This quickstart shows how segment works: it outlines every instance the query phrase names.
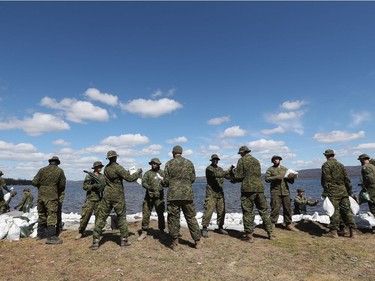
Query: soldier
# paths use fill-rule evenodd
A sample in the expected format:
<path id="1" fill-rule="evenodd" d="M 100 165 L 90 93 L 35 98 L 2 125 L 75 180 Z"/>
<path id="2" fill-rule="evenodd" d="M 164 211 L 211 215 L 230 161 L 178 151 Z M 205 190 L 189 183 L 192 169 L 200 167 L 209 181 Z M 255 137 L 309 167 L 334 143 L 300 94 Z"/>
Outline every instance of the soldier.
<path id="1" fill-rule="evenodd" d="M 2 205 L 0 205 L 0 214 L 3 213 L 9 212 L 10 210 L 10 203 L 13 197 L 15 197 L 17 194 L 17 192 L 11 188 L 11 192 L 5 194 L 4 196 L 4 200 Z"/>
<path id="2" fill-rule="evenodd" d="M 7 191 L 7 192 L 11 192 L 11 191 L 7 186 L 7 185 L 5 181 L 2 177 L 3 173 L 4 172 L 0 171 L 0 214 L 1 214 L 3 209 L 5 213 L 6 205 L 7 205 L 5 199 L 4 201 L 4 196 L 3 189 Z"/>
<path id="3" fill-rule="evenodd" d="M 295 175 L 291 172 L 285 179 L 285 175 L 288 169 L 280 164 L 282 157 L 276 155 L 272 157 L 271 161 L 274 165 L 267 169 L 265 176 L 265 182 L 270 183 L 271 203 L 271 213 L 270 218 L 274 226 L 278 220 L 281 207 L 283 208 L 283 216 L 286 229 L 292 231 L 300 231 L 292 224 L 292 215 L 291 200 L 289 188 L 289 184 L 293 184 L 295 179 Z"/>
<path id="4" fill-rule="evenodd" d="M 180 212 L 182 211 L 186 219 L 191 236 L 195 242 L 195 248 L 198 249 L 202 247 L 201 240 L 200 241 L 201 235 L 199 225 L 196 218 L 196 210 L 193 202 L 194 198 L 192 184 L 195 180 L 195 169 L 193 163 L 189 160 L 181 156 L 183 150 L 181 146 L 174 146 L 172 152 L 173 158 L 166 163 L 164 173 L 163 186 L 168 187 L 167 200 L 168 224 L 169 232 L 173 240 L 172 241 L 171 247 L 174 251 L 178 249 L 178 241 L 180 226 Z"/>
<path id="5" fill-rule="evenodd" d="M 368 204 L 370 212 L 375 216 L 375 166 L 372 164 L 370 164 L 370 157 L 366 154 L 362 154 L 360 155 L 359 155 L 358 159 L 361 163 L 362 167 L 361 171 L 363 188 L 366 189 L 369 195 L 371 201 L 368 201 Z M 372 230 L 375 235 L 375 230 L 374 226 Z"/>
<path id="6" fill-rule="evenodd" d="M 60 194 L 65 191 L 66 181 L 64 171 L 58 167 L 60 161 L 57 156 L 53 156 L 49 161 L 49 165 L 40 169 L 32 181 L 32 185 L 38 188 L 37 208 L 38 212 L 38 223 L 37 240 L 47 238 L 46 244 L 60 244 L 64 242 L 57 236 L 58 230 L 58 213 Z"/>
<path id="7" fill-rule="evenodd" d="M 345 225 L 349 227 L 350 231 L 350 238 L 356 238 L 356 233 L 355 229 L 357 228 L 351 211 L 350 206 L 349 196 L 353 196 L 352 187 L 350 180 L 344 166 L 334 158 L 335 154 L 332 149 L 328 149 L 323 153 L 327 160 L 322 166 L 321 185 L 323 188 L 322 198 L 328 197 L 332 203 L 335 209 L 334 213 L 330 218 L 330 232 L 324 235 L 328 237 L 337 238 L 338 236 L 338 231 L 340 227 L 340 217 Z"/>
<path id="8" fill-rule="evenodd" d="M 21 211 L 25 213 L 28 213 L 33 206 L 34 197 L 31 193 L 29 188 L 24 188 L 23 193 L 23 195 L 19 203 L 13 208 L 15 209 L 19 209 L 19 211 Z"/>
<path id="9" fill-rule="evenodd" d="M 302 188 L 298 188 L 296 197 L 294 199 L 294 214 L 297 215 L 301 214 L 306 215 L 307 213 L 307 206 L 316 206 L 319 202 L 319 200 L 314 200 L 314 201 L 304 196 L 304 191 Z"/>
<path id="10" fill-rule="evenodd" d="M 117 157 L 119 156 L 115 151 L 111 150 L 107 152 L 107 158 L 109 162 L 106 166 L 104 172 L 106 183 L 104 190 L 103 197 L 100 201 L 97 212 L 98 216 L 95 221 L 95 225 L 93 233 L 93 242 L 89 249 L 96 250 L 99 248 L 99 240 L 101 236 L 103 227 L 105 226 L 106 220 L 113 208 L 118 218 L 118 225 L 120 230 L 121 238 L 120 246 L 124 247 L 132 245 L 128 241 L 128 227 L 126 219 L 126 207 L 123 180 L 130 182 L 136 181 L 142 175 L 142 170 L 138 169 L 134 174 L 130 174 L 130 172 L 117 163 Z"/>
<path id="11" fill-rule="evenodd" d="M 228 235 L 227 231 L 223 229 L 225 218 L 225 200 L 223 188 L 224 182 L 224 178 L 230 179 L 229 171 L 224 171 L 221 167 L 217 166 L 220 159 L 217 154 L 213 154 L 210 159 L 211 165 L 207 166 L 205 173 L 207 182 L 206 191 L 206 196 L 204 206 L 204 211 L 202 219 L 202 236 L 206 238 L 208 237 L 208 230 L 207 228 L 211 220 L 212 215 L 216 207 L 217 214 L 217 218 L 218 232 L 221 234 Z"/>
<path id="12" fill-rule="evenodd" d="M 164 234 L 165 225 L 164 210 L 165 212 L 164 191 L 161 182 L 164 176 L 164 171 L 160 170 L 161 161 L 157 158 L 152 158 L 148 165 L 151 165 L 151 169 L 147 171 L 144 175 L 142 179 L 142 185 L 146 190 L 142 210 L 143 215 L 142 222 L 142 231 L 140 235 L 137 240 L 140 241 L 144 240 L 147 236 L 147 233 L 149 226 L 151 212 L 154 206 L 158 217 L 158 227 L 161 233 Z"/>
<path id="13" fill-rule="evenodd" d="M 243 214 L 243 220 L 245 235 L 244 240 L 251 243 L 254 242 L 253 235 L 255 214 L 253 209 L 255 205 L 263 221 L 264 227 L 270 240 L 276 239 L 272 231 L 272 224 L 267 209 L 267 202 L 264 194 L 265 188 L 261 179 L 261 169 L 260 162 L 255 158 L 249 154 L 252 151 L 246 146 L 241 146 L 238 152 L 241 156 L 237 163 L 236 168 L 231 173 L 231 183 L 241 182 L 241 206 Z"/>
<path id="14" fill-rule="evenodd" d="M 93 212 L 96 219 L 98 215 L 97 209 L 102 196 L 103 190 L 105 186 L 105 180 L 104 175 L 100 173 L 104 165 L 99 161 L 94 162 L 92 167 L 93 171 L 87 174 L 83 182 L 83 188 L 86 192 L 86 198 L 81 210 L 81 214 L 80 225 L 78 231 L 79 232 L 75 238 L 77 240 L 84 237 L 85 231 L 92 214 Z"/>

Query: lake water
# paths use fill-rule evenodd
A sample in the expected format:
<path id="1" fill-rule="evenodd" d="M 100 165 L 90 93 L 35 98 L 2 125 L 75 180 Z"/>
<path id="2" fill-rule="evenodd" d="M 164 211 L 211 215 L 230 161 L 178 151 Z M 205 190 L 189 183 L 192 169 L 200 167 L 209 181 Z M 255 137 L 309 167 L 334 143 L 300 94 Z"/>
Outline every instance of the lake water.
<path id="1" fill-rule="evenodd" d="M 308 214 L 312 214 L 316 211 L 323 214 L 322 203 L 320 199 L 322 190 L 319 179 L 313 178 L 315 179 L 297 179 L 293 185 L 290 186 L 292 200 L 296 194 L 296 189 L 302 187 L 305 191 L 305 196 L 314 199 L 319 199 L 320 203 L 316 206 L 312 207 L 308 207 Z M 85 199 L 85 192 L 82 187 L 82 183 L 77 182 L 66 186 L 65 199 L 63 206 L 63 213 L 80 213 L 82 205 Z M 127 210 L 127 214 L 134 214 L 142 211 L 142 204 L 145 193 L 145 189 L 137 183 L 132 183 L 124 182 L 125 188 L 125 193 Z M 226 213 L 241 213 L 240 200 L 240 183 L 232 184 L 226 181 L 224 186 L 224 190 L 226 202 Z M 195 202 L 196 210 L 202 212 L 205 196 L 205 189 L 206 183 L 194 183 L 193 185 L 195 197 Z M 17 205 L 22 196 L 24 186 L 14 186 L 14 188 L 17 192 L 17 195 L 11 200 L 11 208 Z M 354 194 L 358 196 L 361 188 L 357 186 L 360 181 L 360 177 L 353 177 L 351 179 Z M 32 186 L 28 186 L 35 197 L 34 204 L 36 204 L 37 194 L 37 189 Z M 270 201 L 269 184 L 265 183 L 267 200 Z M 367 212 L 368 208 L 367 204 L 361 204 L 361 213 Z"/>

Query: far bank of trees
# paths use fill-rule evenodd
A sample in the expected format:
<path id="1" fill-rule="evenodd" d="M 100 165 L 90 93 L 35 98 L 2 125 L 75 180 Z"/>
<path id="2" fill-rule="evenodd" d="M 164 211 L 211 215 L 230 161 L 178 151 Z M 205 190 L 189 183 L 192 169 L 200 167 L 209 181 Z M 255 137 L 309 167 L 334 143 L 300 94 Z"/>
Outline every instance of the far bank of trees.
<path id="1" fill-rule="evenodd" d="M 31 185 L 31 180 L 21 179 L 4 178 L 5 181 L 8 186 L 13 185 Z"/>

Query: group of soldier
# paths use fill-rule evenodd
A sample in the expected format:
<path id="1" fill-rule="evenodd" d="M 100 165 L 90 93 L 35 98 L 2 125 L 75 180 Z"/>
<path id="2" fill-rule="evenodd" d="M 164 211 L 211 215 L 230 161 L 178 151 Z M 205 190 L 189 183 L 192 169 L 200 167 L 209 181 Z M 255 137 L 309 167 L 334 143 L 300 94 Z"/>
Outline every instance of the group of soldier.
<path id="1" fill-rule="evenodd" d="M 142 228 L 137 240 L 141 241 L 147 238 L 150 221 L 151 211 L 155 208 L 158 218 L 158 226 L 161 236 L 165 236 L 165 212 L 164 188 L 168 188 L 166 199 L 167 203 L 167 221 L 172 250 L 178 249 L 180 233 L 180 212 L 184 215 L 196 249 L 202 248 L 201 237 L 208 238 L 208 228 L 214 211 L 217 211 L 217 232 L 224 235 L 229 234 L 224 228 L 225 212 L 224 179 L 228 179 L 232 183 L 241 183 L 241 205 L 244 231 L 243 240 L 252 243 L 254 230 L 255 206 L 261 218 L 269 240 L 277 238 L 272 234 L 279 217 L 280 209 L 283 208 L 283 217 L 286 230 L 299 232 L 292 222 L 291 194 L 288 185 L 294 183 L 296 175 L 280 164 L 283 157 L 276 155 L 271 158 L 272 166 L 268 168 L 265 174 L 265 181 L 270 184 L 271 202 L 270 200 L 271 213 L 267 211 L 268 204 L 265 195 L 265 187 L 262 180 L 260 162 L 250 154 L 251 150 L 246 146 L 241 146 L 238 151 L 240 157 L 236 165 L 225 170 L 218 165 L 220 158 L 216 153 L 212 155 L 205 172 L 207 182 L 201 230 L 196 217 L 194 202 L 193 184 L 196 177 L 193 162 L 182 156 L 183 148 L 178 145 L 172 148 L 173 158 L 166 163 L 163 171 L 160 167 L 162 163 L 156 157 L 149 162 L 151 169 L 142 174 L 142 169 L 137 169 L 133 174 L 117 163 L 118 154 L 112 150 L 107 152 L 108 163 L 102 173 L 104 165 L 99 161 L 94 162 L 92 168 L 93 172 L 87 172 L 82 188 L 86 191 L 86 198 L 82 207 L 80 225 L 76 239 L 83 237 L 92 213 L 95 215 L 95 224 L 93 232 L 93 239 L 90 249 L 95 250 L 99 248 L 100 240 L 106 221 L 112 210 L 116 213 L 121 238 L 120 243 L 121 247 L 130 246 L 127 221 L 123 181 L 132 182 L 142 178 L 142 185 L 146 190 L 142 208 Z M 59 218 L 66 182 L 64 171 L 58 167 L 60 160 L 56 155 L 49 160 L 49 165 L 40 169 L 32 181 L 32 185 L 38 187 L 38 198 L 37 202 L 38 218 L 37 239 L 46 239 L 46 244 L 61 244 Z M 356 225 L 350 209 L 349 195 L 354 197 L 350 180 L 344 166 L 334 158 L 335 154 L 332 149 L 328 149 L 323 153 L 327 161 L 322 165 L 321 182 L 323 190 L 322 198 L 328 197 L 335 209 L 334 214 L 330 217 L 329 232 L 325 235 L 334 238 L 343 233 L 348 228 L 352 239 L 356 236 Z M 362 154 L 357 158 L 361 161 L 362 187 L 367 190 L 370 197 L 368 202 L 371 213 L 375 215 L 375 161 L 366 154 Z M 303 196 L 303 189 L 298 189 L 294 204 L 294 213 L 306 214 L 306 205 L 315 206 L 319 200 L 310 200 Z"/>

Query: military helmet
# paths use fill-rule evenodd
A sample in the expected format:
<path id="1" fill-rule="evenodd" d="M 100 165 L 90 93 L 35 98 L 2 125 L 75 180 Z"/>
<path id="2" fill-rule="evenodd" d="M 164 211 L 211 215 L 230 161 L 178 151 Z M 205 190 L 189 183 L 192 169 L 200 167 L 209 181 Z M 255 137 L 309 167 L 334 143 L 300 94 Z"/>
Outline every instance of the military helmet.
<path id="1" fill-rule="evenodd" d="M 297 192 L 302 193 L 300 192 L 304 192 L 304 189 L 303 188 L 299 188 L 298 187 Z"/>
<path id="2" fill-rule="evenodd" d="M 276 159 L 282 160 L 282 157 L 277 155 L 273 155 L 275 156 L 272 156 L 271 161 L 272 162 Z"/>
<path id="3" fill-rule="evenodd" d="M 326 152 L 322 153 L 326 156 L 335 155 L 334 151 L 332 149 L 328 149 L 324 151 Z"/>
<path id="4" fill-rule="evenodd" d="M 119 156 L 116 152 L 117 151 L 111 150 L 107 152 L 107 156 L 106 159 L 108 159 Z"/>
<path id="5" fill-rule="evenodd" d="M 27 188 L 27 187 L 23 189 L 23 192 L 28 191 L 26 192 L 30 192 L 30 188 Z"/>
<path id="6" fill-rule="evenodd" d="M 216 159 L 216 160 L 220 160 L 220 159 L 217 154 L 212 154 L 211 157 L 210 161 L 212 161 Z"/>
<path id="7" fill-rule="evenodd" d="M 246 146 L 241 146 L 239 149 L 238 154 L 247 153 L 251 152 L 251 150 Z"/>
<path id="8" fill-rule="evenodd" d="M 4 175 L 3 174 L 3 173 L 0 169 L 0 176 Z"/>
<path id="9" fill-rule="evenodd" d="M 370 159 L 369 155 L 365 154 L 361 154 L 360 156 L 359 154 L 358 160 L 365 159 Z"/>
<path id="10" fill-rule="evenodd" d="M 154 164 L 152 163 L 160 165 L 162 164 L 159 159 L 160 158 L 152 158 L 149 163 L 149 165 L 150 165 Z"/>
<path id="11" fill-rule="evenodd" d="M 95 169 L 97 167 L 103 167 L 103 165 L 101 161 L 97 161 L 93 163 L 92 169 Z"/>
<path id="12" fill-rule="evenodd" d="M 53 156 L 52 158 L 48 160 L 50 162 L 48 163 L 55 162 L 58 164 L 60 164 L 60 161 L 58 157 L 57 156 Z"/>
<path id="13" fill-rule="evenodd" d="M 177 145 L 178 146 L 174 146 L 172 151 L 173 153 L 182 154 L 183 150 L 183 148 L 181 146 Z"/>

